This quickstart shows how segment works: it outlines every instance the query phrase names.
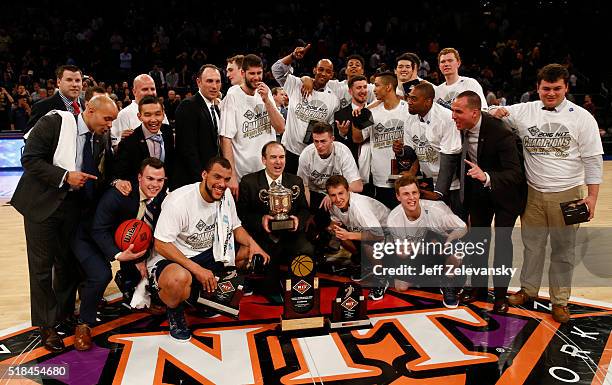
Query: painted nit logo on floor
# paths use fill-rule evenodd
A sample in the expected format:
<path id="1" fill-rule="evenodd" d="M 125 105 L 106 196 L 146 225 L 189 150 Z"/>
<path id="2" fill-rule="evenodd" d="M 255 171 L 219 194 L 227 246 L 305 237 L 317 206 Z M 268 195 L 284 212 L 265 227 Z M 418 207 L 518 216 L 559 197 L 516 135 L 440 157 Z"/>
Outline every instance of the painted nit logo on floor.
<path id="1" fill-rule="evenodd" d="M 235 287 L 233 285 L 230 281 L 226 281 L 224 282 L 218 283 L 218 286 L 220 290 L 222 293 L 226 293 L 235 291 Z"/>
<path id="2" fill-rule="evenodd" d="M 354 299 L 351 296 L 341 303 L 341 307 L 342 306 L 348 310 L 352 310 L 357 306 L 358 302 Z"/>
<path id="3" fill-rule="evenodd" d="M 293 286 L 293 289 L 302 295 L 311 288 L 311 285 L 305 281 L 303 280 L 301 280 Z"/>

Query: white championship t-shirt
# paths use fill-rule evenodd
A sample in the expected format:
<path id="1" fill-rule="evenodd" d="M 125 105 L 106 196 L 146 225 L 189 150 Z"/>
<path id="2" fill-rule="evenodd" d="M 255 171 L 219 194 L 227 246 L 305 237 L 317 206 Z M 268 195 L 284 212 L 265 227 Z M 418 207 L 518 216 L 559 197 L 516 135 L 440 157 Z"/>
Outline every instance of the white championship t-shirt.
<path id="1" fill-rule="evenodd" d="M 364 140 L 370 137 L 369 143 L 371 150 L 371 164 L 370 168 L 373 179 L 373 184 L 378 187 L 394 187 L 388 180 L 391 173 L 391 159 L 396 158 L 391 146 L 395 140 L 402 140 L 407 119 L 409 118 L 408 105 L 406 101 L 400 100 L 399 104 L 392 110 L 386 110 L 383 103 L 371 109 L 374 125 L 362 130 Z"/>
<path id="2" fill-rule="evenodd" d="M 479 96 L 481 100 L 481 109 L 486 109 L 488 105 L 485 98 L 482 87 L 475 79 L 463 76 L 459 76 L 459 80 L 451 85 L 443 83 L 435 87 L 435 102 L 436 102 L 449 109 L 451 108 L 451 103 L 453 102 L 457 95 L 464 91 L 469 90 L 476 92 Z"/>
<path id="3" fill-rule="evenodd" d="M 542 109 L 544 105 L 541 101 L 522 103 L 504 107 L 509 111 L 508 123 L 517 129 L 517 133 L 522 140 L 527 181 L 530 186 L 541 192 L 558 192 L 567 190 L 585 183 L 584 165 L 581 158 L 604 154 L 597 122 L 588 111 L 566 99 L 553 111 L 547 111 Z"/>
<path id="4" fill-rule="evenodd" d="M 345 177 L 349 183 L 356 181 L 361 179 L 356 163 L 349 148 L 341 142 L 334 142 L 332 152 L 327 158 L 322 159 L 319 155 L 313 143 L 309 145 L 300 153 L 297 175 L 302 178 L 304 185 L 312 191 L 325 193 L 325 182 L 333 175 L 341 175 Z"/>
<path id="5" fill-rule="evenodd" d="M 220 202 L 209 203 L 204 200 L 199 189 L 201 181 L 181 187 L 171 192 L 162 203 L 162 209 L 155 229 L 154 238 L 163 242 L 172 243 L 187 257 L 191 258 L 213 247 L 214 237 L 217 224 L 217 208 Z M 240 227 L 241 223 L 236 212 L 234 202 L 230 203 L 233 229 Z M 146 263 L 149 270 L 159 261 L 165 258 L 156 252 Z"/>
<path id="6" fill-rule="evenodd" d="M 466 224 L 458 217 L 451 210 L 444 202 L 419 199 L 422 214 L 415 220 L 408 219 L 401 204 L 394 208 L 390 213 L 387 220 L 388 229 L 393 238 L 401 240 L 406 239 L 409 241 L 417 242 L 422 241 L 426 234 L 427 230 L 435 232 L 442 235 L 445 235 L 457 229 L 466 229 Z"/>
<path id="7" fill-rule="evenodd" d="M 261 149 L 266 143 L 276 140 L 276 134 L 271 125 L 269 116 L 261 96 L 257 92 L 252 96 L 245 93 L 239 86 L 237 90 L 232 87 L 232 92 L 228 92 L 221 105 L 221 118 L 219 130 L 219 135 L 232 139 L 232 144 L 235 166 L 239 181 L 244 175 L 264 169 L 261 160 Z M 268 97 L 273 100 L 271 92 L 270 91 Z"/>
<path id="8" fill-rule="evenodd" d="M 349 192 L 349 206 L 346 212 L 342 212 L 337 206 L 333 205 L 330 211 L 332 221 L 341 222 L 349 232 L 358 232 L 370 228 L 383 228 L 387 226 L 387 218 L 391 210 L 377 200 L 354 192 Z"/>
<path id="9" fill-rule="evenodd" d="M 336 79 L 332 79 L 328 81 L 327 86 L 336 96 L 339 100 L 340 105 L 339 110 L 349 105 L 352 101 L 352 97 L 350 93 L 349 94 L 348 82 L 349 81 L 345 80 L 340 81 Z M 374 85 L 368 82 L 367 87 L 367 98 L 366 105 L 374 102 L 376 99 L 374 92 Z"/>
<path id="10" fill-rule="evenodd" d="M 452 112 L 434 102 L 432 107 L 426 116 L 424 116 L 422 122 L 418 115 L 410 115 L 404 130 L 404 144 L 413 148 L 418 158 L 421 171 L 428 177 L 432 177 L 436 185 L 440 167 L 440 153 L 449 154 L 460 154 L 462 149 L 461 136 L 452 118 Z M 460 180 L 455 176 L 451 185 L 451 190 L 455 190 L 460 188 Z"/>
<path id="11" fill-rule="evenodd" d="M 137 115 L 138 113 L 138 104 L 134 99 L 128 106 L 124 108 L 118 113 L 117 118 L 113 121 L 111 129 L 111 139 L 113 145 L 117 145 L 121 140 L 121 135 L 123 131 L 128 130 L 133 130 L 142 124 Z M 169 124 L 169 122 L 166 115 L 164 115 L 163 124 Z"/>
<path id="12" fill-rule="evenodd" d="M 283 87 L 289 98 L 289 103 L 285 131 L 282 138 L 282 143 L 286 149 L 294 154 L 299 155 L 307 145 L 303 141 L 308 126 L 311 120 L 326 122 L 333 125 L 334 112 L 339 108 L 339 102 L 337 97 L 328 89 L 325 91 L 314 91 L 308 97 L 303 98 L 301 92 L 302 80 L 289 73 Z"/>

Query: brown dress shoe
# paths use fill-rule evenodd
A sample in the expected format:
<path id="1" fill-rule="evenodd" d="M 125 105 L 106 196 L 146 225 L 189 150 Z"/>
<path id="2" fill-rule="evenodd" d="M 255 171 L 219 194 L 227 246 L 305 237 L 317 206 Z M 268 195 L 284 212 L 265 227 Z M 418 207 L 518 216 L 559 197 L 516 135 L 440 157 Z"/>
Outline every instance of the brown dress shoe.
<path id="1" fill-rule="evenodd" d="M 552 305 L 552 316 L 554 320 L 558 322 L 563 324 L 567 323 L 570 319 L 570 312 L 567 306 L 559 305 Z"/>
<path id="2" fill-rule="evenodd" d="M 56 332 L 55 328 L 51 327 L 40 327 L 41 341 L 42 345 L 48 350 L 55 353 L 61 352 L 65 350 L 65 346 L 62 338 Z"/>
<path id="3" fill-rule="evenodd" d="M 508 297 L 508 303 L 513 306 L 520 306 L 532 300 L 533 298 L 526 293 L 523 289 L 522 289 L 517 292 L 517 293 L 513 294 Z"/>
<path id="4" fill-rule="evenodd" d="M 74 337 L 74 346 L 76 350 L 81 351 L 85 351 L 91 349 L 92 345 L 91 329 L 88 325 L 84 324 L 78 324 L 76 327 Z"/>

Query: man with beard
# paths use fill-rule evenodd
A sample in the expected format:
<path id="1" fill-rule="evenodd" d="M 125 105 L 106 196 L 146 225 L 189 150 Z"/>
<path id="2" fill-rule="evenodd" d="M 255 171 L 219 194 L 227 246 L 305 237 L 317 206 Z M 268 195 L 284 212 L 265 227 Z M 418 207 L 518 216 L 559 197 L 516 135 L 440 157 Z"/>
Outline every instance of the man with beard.
<path id="1" fill-rule="evenodd" d="M 156 97 L 157 93 L 155 83 L 152 77 L 147 74 L 140 74 L 134 78 L 132 91 L 134 95 L 134 101 L 120 111 L 111 129 L 111 136 L 114 146 L 119 144 L 122 139 L 132 134 L 134 131 L 141 123 L 138 116 L 139 108 L 139 103 L 142 98 L 148 95 Z M 163 119 L 163 124 L 169 125 L 169 121 L 165 115 Z"/>
<path id="2" fill-rule="evenodd" d="M 301 79 L 293 75 L 291 65 L 294 60 L 301 60 L 310 48 L 310 43 L 304 47 L 296 47 L 292 53 L 277 61 L 272 67 L 272 72 L 275 78 L 284 89 L 289 97 L 289 106 L 287 116 L 286 131 L 281 139 L 287 150 L 286 167 L 288 172 L 297 173 L 299 157 L 305 147 L 312 142 L 312 124 L 319 122 L 333 123 L 333 114 L 338 109 L 339 103 L 337 98 L 327 86 L 328 81 L 332 78 L 334 71 L 332 62 L 328 59 L 320 59 L 313 70 L 315 76 L 313 84 L 314 90 L 311 94 L 304 97 L 302 93 L 303 83 Z"/>
<path id="3" fill-rule="evenodd" d="M 191 339 L 191 332 L 185 319 L 183 301 L 188 299 L 197 300 L 201 290 L 213 292 L 218 284 L 214 274 L 220 274 L 225 267 L 234 266 L 241 267 L 256 254 L 261 254 L 266 264 L 270 257 L 253 239 L 242 226 L 237 214 L 233 197 L 227 188 L 232 176 L 231 166 L 227 158 L 213 157 L 207 163 L 202 173 L 202 181 L 184 186 L 172 192 L 163 203 L 162 210 L 154 233 L 155 243 L 155 252 L 147 263 L 147 267 L 159 291 L 159 297 L 167 307 L 170 336 L 181 343 Z M 234 248 L 234 238 L 242 247 L 236 252 Z"/>
<path id="4" fill-rule="evenodd" d="M 351 127 L 351 121 L 353 117 L 353 110 L 365 107 L 368 98 L 370 85 L 367 81 L 366 77 L 362 75 L 357 75 L 350 78 L 348 82 L 348 91 L 351 97 L 350 103 L 335 113 L 334 118 L 335 118 L 334 133 L 335 140 L 347 146 L 350 150 L 356 162 L 358 162 L 360 145 L 354 142 L 350 131 Z"/>
<path id="5" fill-rule="evenodd" d="M 260 161 L 261 148 L 267 143 L 276 139 L 276 134 L 283 134 L 285 127 L 285 121 L 276 107 L 271 91 L 262 80 L 263 72 L 263 63 L 257 55 L 249 54 L 244 57 L 241 71 L 243 80 L 238 91 L 228 93 L 221 106 L 220 136 L 222 153 L 229 161 L 234 171 L 229 187 L 234 195 L 238 200 L 238 184 L 244 175 L 260 170 L 264 167 Z"/>

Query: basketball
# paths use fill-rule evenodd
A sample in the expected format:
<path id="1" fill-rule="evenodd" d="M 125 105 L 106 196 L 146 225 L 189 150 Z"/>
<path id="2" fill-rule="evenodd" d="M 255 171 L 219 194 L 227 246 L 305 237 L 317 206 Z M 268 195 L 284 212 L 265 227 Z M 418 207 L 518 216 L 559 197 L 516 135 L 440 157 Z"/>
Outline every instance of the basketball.
<path id="1" fill-rule="evenodd" d="M 304 277 L 309 275 L 313 271 L 314 267 L 314 263 L 311 257 L 307 255 L 299 255 L 292 260 L 291 265 L 291 270 L 294 275 L 300 277 Z"/>
<path id="2" fill-rule="evenodd" d="M 115 241 L 120 250 L 124 251 L 127 250 L 130 244 L 134 244 L 132 251 L 136 253 L 147 249 L 151 243 L 152 239 L 152 232 L 150 227 L 146 223 L 141 220 L 135 219 L 129 219 L 120 224 L 115 233 Z"/>

